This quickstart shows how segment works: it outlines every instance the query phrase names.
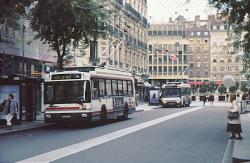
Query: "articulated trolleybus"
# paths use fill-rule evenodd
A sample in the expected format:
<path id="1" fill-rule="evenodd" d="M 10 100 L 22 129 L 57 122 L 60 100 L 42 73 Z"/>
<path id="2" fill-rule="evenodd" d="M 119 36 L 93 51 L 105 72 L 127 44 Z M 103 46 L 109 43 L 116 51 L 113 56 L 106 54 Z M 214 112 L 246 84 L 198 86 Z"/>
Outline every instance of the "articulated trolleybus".
<path id="1" fill-rule="evenodd" d="M 128 119 L 128 114 L 132 113 L 135 109 L 135 101 L 134 78 L 130 73 L 94 67 L 92 67 L 87 70 L 83 68 L 68 71 L 56 72 L 50 73 L 45 80 L 44 90 L 45 112 L 45 123 L 51 123 L 89 121 L 90 122 L 98 120 L 104 121 L 107 119 L 116 117 L 120 119 Z"/>
<path id="2" fill-rule="evenodd" d="M 177 105 L 181 107 L 186 106 L 190 106 L 192 100 L 191 99 L 191 88 L 190 84 L 188 84 L 177 82 L 170 82 L 167 84 L 162 86 L 161 93 L 161 97 L 160 102 L 162 106 L 166 107 L 170 105 L 174 105 L 177 106 Z"/>

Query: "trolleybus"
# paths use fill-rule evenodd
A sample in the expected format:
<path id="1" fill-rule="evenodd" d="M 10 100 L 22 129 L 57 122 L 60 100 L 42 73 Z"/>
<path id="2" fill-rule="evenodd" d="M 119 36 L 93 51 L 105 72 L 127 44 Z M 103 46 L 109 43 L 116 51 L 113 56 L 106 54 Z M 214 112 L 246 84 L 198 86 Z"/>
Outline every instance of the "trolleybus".
<path id="1" fill-rule="evenodd" d="M 191 88 L 190 84 L 187 84 L 179 82 L 170 82 L 170 83 L 163 85 L 161 89 L 161 93 L 160 102 L 162 106 L 166 107 L 170 105 L 177 105 L 181 107 L 186 106 L 190 106 L 191 102 L 192 102 L 191 97 Z"/>
<path id="2" fill-rule="evenodd" d="M 135 109 L 135 96 L 134 79 L 131 73 L 124 72 L 94 67 L 95 68 L 87 68 L 87 72 L 84 68 L 67 71 L 55 72 L 51 72 L 45 79 L 44 89 L 45 113 L 45 123 L 70 122 L 89 121 L 91 122 L 100 120 L 104 122 L 107 119 L 116 117 L 122 119 L 128 119 L 128 114 L 132 113 Z"/>

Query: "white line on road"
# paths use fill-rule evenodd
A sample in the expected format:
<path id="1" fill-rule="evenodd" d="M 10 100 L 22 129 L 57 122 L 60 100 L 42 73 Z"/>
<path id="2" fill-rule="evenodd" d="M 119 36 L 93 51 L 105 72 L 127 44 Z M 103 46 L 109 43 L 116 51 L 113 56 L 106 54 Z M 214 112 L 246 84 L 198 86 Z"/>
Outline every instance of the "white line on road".
<path id="1" fill-rule="evenodd" d="M 18 162 L 19 163 L 45 163 L 54 161 L 68 156 L 88 149 L 99 145 L 113 140 L 124 136 L 135 132 L 143 129 L 160 123 L 169 120 L 183 115 L 200 109 L 204 107 L 197 107 L 192 109 L 191 109 L 172 114 L 159 118 L 146 122 L 130 127 L 113 132 L 108 134 L 91 139 L 75 144 L 60 148 L 49 152 L 32 157 Z"/>
<path id="2" fill-rule="evenodd" d="M 221 163 L 232 163 L 232 155 L 234 143 L 234 140 L 230 139 L 229 140 L 224 154 L 223 159 Z"/>

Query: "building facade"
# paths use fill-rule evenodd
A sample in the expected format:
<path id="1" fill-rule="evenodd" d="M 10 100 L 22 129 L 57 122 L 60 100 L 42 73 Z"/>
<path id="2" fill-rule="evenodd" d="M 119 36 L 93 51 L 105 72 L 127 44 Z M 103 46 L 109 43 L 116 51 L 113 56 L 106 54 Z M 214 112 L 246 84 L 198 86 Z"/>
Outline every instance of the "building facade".
<path id="1" fill-rule="evenodd" d="M 54 54 L 50 51 L 48 46 L 43 44 L 37 40 L 33 40 L 34 33 L 30 29 L 27 21 L 23 20 L 19 20 L 19 26 L 17 29 L 11 28 L 4 23 L 0 25 L 0 92 L 0 104 L 8 97 L 8 94 L 13 94 L 15 99 L 18 104 L 18 116 L 19 122 L 23 120 L 30 121 L 36 120 L 39 116 L 42 110 L 43 106 L 43 94 L 42 96 L 43 82 L 42 75 L 46 70 L 49 71 L 50 67 L 56 62 L 56 58 L 53 58 Z M 0 119 L 4 118 L 4 113 L 0 111 Z"/>
<path id="2" fill-rule="evenodd" d="M 203 27 L 199 27 L 195 26 L 197 27 L 191 27 L 186 29 L 186 33 L 185 34 L 188 41 L 188 57 L 189 65 L 188 72 L 190 84 L 193 80 L 194 82 L 199 81 L 210 81 L 210 41 L 211 39 L 210 32 L 207 28 Z"/>
<path id="3" fill-rule="evenodd" d="M 172 81 L 184 81 L 188 79 L 187 69 L 188 67 L 188 62 L 187 47 L 188 41 L 185 37 L 185 23 L 181 22 L 176 23 L 170 21 L 169 23 L 159 24 L 151 24 L 148 34 L 149 55 L 148 56 L 148 66 L 151 84 L 159 86 L 165 83 Z"/>
<path id="4" fill-rule="evenodd" d="M 106 10 L 113 11 L 108 21 L 106 28 L 108 32 L 107 38 L 99 38 L 96 42 L 92 42 L 88 48 L 84 51 L 85 55 L 81 55 L 81 50 L 76 49 L 76 54 L 74 58 L 74 62 L 70 65 L 79 66 L 90 66 L 88 65 L 104 66 L 108 68 L 117 69 L 124 71 L 128 71 L 134 74 L 138 84 L 137 93 L 140 94 L 140 98 L 143 99 L 143 96 L 140 90 L 147 77 L 147 35 L 148 26 L 149 26 L 147 18 L 147 0 L 114 0 L 110 2 Z"/>
<path id="5" fill-rule="evenodd" d="M 232 75 L 235 79 L 239 81 L 243 79 L 241 74 L 240 74 L 243 68 L 242 60 L 238 52 L 234 51 L 233 43 L 232 30 L 233 26 L 229 27 L 225 19 L 224 21 L 220 15 L 210 15 L 207 20 L 201 20 L 197 15 L 193 21 L 186 21 L 182 16 L 173 21 L 171 20 L 167 23 L 151 24 L 148 34 L 148 41 L 150 53 L 148 57 L 149 62 L 148 67 L 150 77 L 149 78 L 153 85 L 160 85 L 160 83 L 165 83 L 169 81 L 188 81 L 190 84 L 199 85 L 207 84 L 207 82 L 214 82 L 218 85 L 222 84 L 223 79 L 225 75 Z M 177 57 L 174 62 L 170 62 L 170 58 L 173 54 Z M 185 70 L 184 73 L 180 73 L 180 70 Z M 182 56 L 183 60 L 181 61 Z"/>
<path id="6" fill-rule="evenodd" d="M 234 25 L 229 26 L 228 23 L 225 23 L 226 20 L 221 18 L 218 14 L 217 16 L 210 16 L 208 20 L 208 26 L 210 30 L 211 34 L 211 80 L 214 81 L 222 81 L 225 75 L 231 75 L 238 81 L 243 79 L 241 75 L 241 71 L 243 70 L 243 64 L 242 59 L 239 55 L 239 51 L 235 51 L 233 45 L 233 38 L 232 31 L 234 27 Z"/>

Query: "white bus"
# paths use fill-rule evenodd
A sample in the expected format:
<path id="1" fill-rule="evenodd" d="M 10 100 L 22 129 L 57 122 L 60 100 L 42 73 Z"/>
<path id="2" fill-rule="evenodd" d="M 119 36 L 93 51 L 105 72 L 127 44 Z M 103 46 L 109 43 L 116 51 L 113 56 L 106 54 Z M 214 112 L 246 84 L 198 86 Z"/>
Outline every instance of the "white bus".
<path id="1" fill-rule="evenodd" d="M 181 107 L 186 106 L 190 106 L 191 102 L 192 102 L 191 95 L 191 88 L 190 84 L 188 84 L 177 82 L 171 82 L 167 84 L 162 86 L 161 91 L 161 93 L 160 102 L 162 106 L 166 107 L 170 105 L 173 105 L 177 106 L 177 105 Z"/>
<path id="2" fill-rule="evenodd" d="M 128 119 L 128 114 L 132 113 L 135 109 L 135 99 L 134 80 L 132 74 L 124 72 L 93 67 L 89 67 L 87 68 L 79 68 L 79 70 L 74 70 L 50 73 L 45 80 L 44 88 L 45 114 L 45 122 L 48 123 L 67 122 L 90 121 L 90 122 L 98 120 L 104 121 L 107 119 L 116 117 L 122 119 Z"/>

